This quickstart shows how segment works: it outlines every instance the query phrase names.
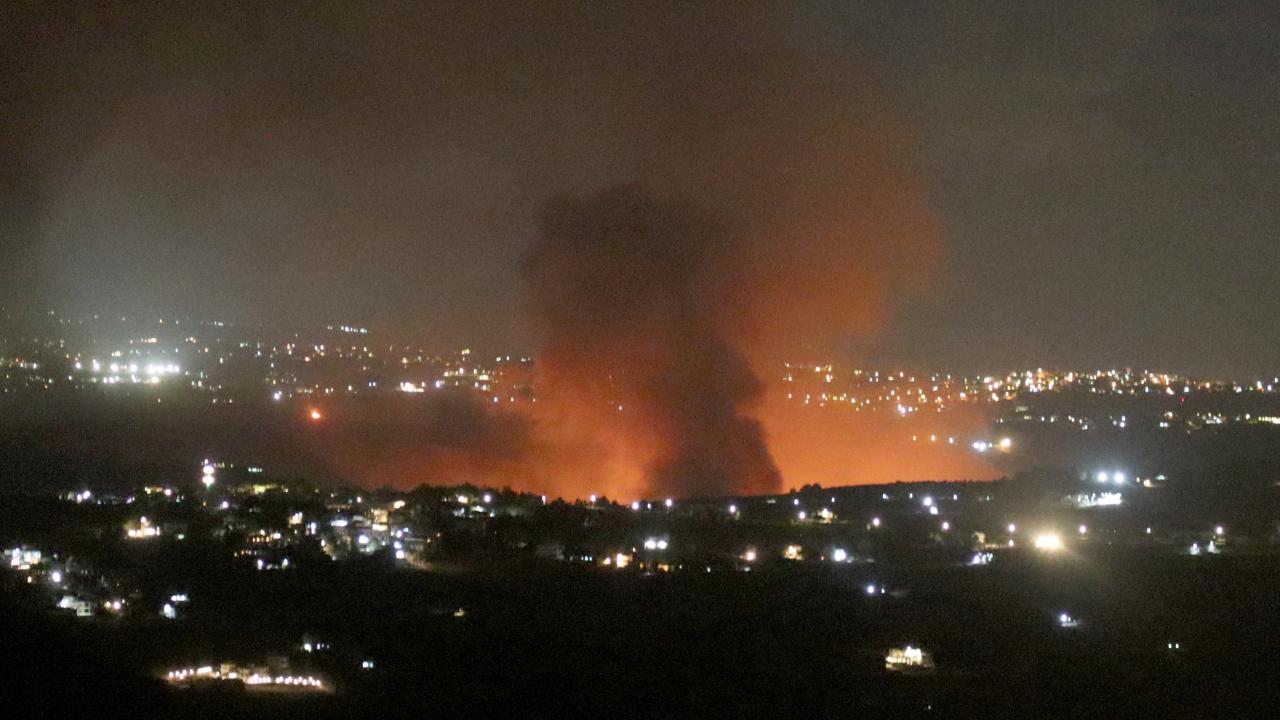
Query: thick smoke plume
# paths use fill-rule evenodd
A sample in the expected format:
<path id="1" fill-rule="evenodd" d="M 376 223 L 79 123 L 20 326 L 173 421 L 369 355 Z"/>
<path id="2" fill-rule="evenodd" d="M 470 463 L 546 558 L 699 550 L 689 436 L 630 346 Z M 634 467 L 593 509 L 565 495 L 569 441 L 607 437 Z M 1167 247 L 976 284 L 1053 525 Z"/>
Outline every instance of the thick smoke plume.
<path id="1" fill-rule="evenodd" d="M 881 434 L 836 432 L 826 414 L 797 414 L 780 381 L 783 361 L 837 362 L 872 344 L 901 301 L 937 277 L 940 229 L 911 167 L 920 150 L 865 42 L 879 37 L 823 3 L 481 3 L 392 5 L 317 2 L 302 11 L 277 2 L 199 15 L 150 4 L 125 15 L 46 3 L 14 3 L 18 42 L 0 50 L 0 66 L 18 80 L 5 86 L 0 148 L 0 184 L 23 188 L 15 213 L 0 214 L 0 237 L 29 237 L 13 252 L 0 243 L 0 294 L 31 296 L 90 314 L 109 307 L 322 326 L 347 317 L 443 348 L 458 345 L 538 349 L 537 411 L 443 402 L 437 407 L 334 407 L 326 425 L 281 428 L 281 448 L 306 447 L 334 474 L 369 484 L 488 480 L 567 497 L 765 491 L 816 481 L 836 483 L 918 477 L 886 475 L 901 452 Z M 524 331 L 516 257 L 530 237 L 538 238 L 524 268 L 539 336 Z M 117 24 L 138 41 L 118 42 Z"/>
<path id="2" fill-rule="evenodd" d="M 584 187 L 634 187 L 550 203 L 528 265 L 532 315 L 544 334 L 539 360 L 539 432 L 596 448 L 593 464 L 556 482 L 556 491 L 642 495 L 765 492 L 812 482 L 817 467 L 824 482 L 867 481 L 847 435 L 815 443 L 815 435 L 785 431 L 797 420 L 779 380 L 783 362 L 848 360 L 884 328 L 899 301 L 927 286 L 939 270 L 939 225 L 911 168 L 910 137 L 877 107 L 874 84 L 851 57 L 804 41 L 810 29 L 783 22 L 769 9 L 740 12 L 691 11 L 678 22 L 624 24 L 646 39 L 608 57 L 608 68 L 625 66 L 628 80 L 612 89 L 610 127 L 624 139 L 611 180 Z M 872 439 L 859 449 L 886 457 L 882 440 Z"/>
<path id="3" fill-rule="evenodd" d="M 549 205 L 527 263 L 533 316 L 544 326 L 547 341 L 539 357 L 544 400 L 588 421 L 603 436 L 616 430 L 617 449 L 644 471 L 644 488 L 662 493 L 723 494 L 739 487 L 776 486 L 779 475 L 765 445 L 761 425 L 747 413 L 762 396 L 763 386 L 736 345 L 738 293 L 733 264 L 744 248 L 731 230 L 679 204 L 657 200 L 632 190 L 618 188 L 583 200 L 562 200 Z"/>

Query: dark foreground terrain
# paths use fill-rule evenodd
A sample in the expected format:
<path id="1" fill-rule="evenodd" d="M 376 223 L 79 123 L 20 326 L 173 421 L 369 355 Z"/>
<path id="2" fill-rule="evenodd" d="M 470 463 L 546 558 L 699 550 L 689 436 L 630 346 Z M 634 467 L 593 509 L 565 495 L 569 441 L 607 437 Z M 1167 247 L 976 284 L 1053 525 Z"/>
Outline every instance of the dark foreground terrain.
<path id="1" fill-rule="evenodd" d="M 936 563 L 898 567 L 771 563 L 749 573 L 725 571 L 646 575 L 528 562 L 462 568 L 441 562 L 435 571 L 394 569 L 374 560 L 304 567 L 289 573 L 251 573 L 191 546 L 131 560 L 164 581 L 182 578 L 200 600 L 183 620 L 84 620 L 52 613 L 26 602 L 25 588 L 7 584 L 0 613 L 6 716 L 151 717 L 918 717 L 1269 717 L 1280 699 L 1280 616 L 1276 603 L 1280 558 L 1269 556 L 1188 557 L 1103 548 L 1054 556 L 1006 553 L 984 568 Z M 185 689 L 170 687 L 156 676 L 166 668 L 220 659 L 248 659 L 281 653 L 331 680 L 337 692 L 305 698 L 246 692 L 232 687 Z M 884 670 L 885 649 L 910 643 L 931 652 L 937 668 L 917 675 Z M 325 638 L 326 653 L 297 653 L 303 637 Z M 1059 627 L 1063 611 L 1080 620 L 1078 628 Z M 890 592 L 867 595 L 867 582 L 882 583 Z M 359 670 L 355 657 L 376 659 L 376 668 Z"/>

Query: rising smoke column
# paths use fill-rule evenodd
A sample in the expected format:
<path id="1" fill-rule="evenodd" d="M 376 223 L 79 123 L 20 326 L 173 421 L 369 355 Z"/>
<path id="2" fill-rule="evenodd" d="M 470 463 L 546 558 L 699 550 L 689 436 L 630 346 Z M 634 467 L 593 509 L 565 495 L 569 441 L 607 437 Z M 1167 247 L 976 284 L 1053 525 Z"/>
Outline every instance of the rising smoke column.
<path id="1" fill-rule="evenodd" d="M 760 424 L 749 413 L 764 389 L 735 342 L 742 325 L 736 263 L 742 249 L 737 236 L 727 227 L 678 203 L 660 200 L 633 189 L 612 189 L 584 199 L 561 199 L 548 204 L 543 213 L 540 231 L 526 262 L 532 314 L 545 333 L 546 343 L 539 357 L 542 400 L 563 411 L 558 421 L 578 422 L 642 470 L 641 487 L 646 491 L 688 496 L 725 493 L 742 488 L 775 488 L 779 473 L 768 451 Z"/>

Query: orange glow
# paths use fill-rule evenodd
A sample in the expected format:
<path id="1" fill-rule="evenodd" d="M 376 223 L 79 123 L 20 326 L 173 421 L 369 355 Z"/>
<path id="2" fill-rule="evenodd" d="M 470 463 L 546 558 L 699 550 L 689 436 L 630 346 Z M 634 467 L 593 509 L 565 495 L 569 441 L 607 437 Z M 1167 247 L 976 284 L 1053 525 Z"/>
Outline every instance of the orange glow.
<path id="1" fill-rule="evenodd" d="M 885 413 L 861 414 L 838 408 L 806 407 L 799 403 L 785 401 L 785 394 L 778 388 L 767 397 L 760 410 L 760 416 L 768 433 L 770 446 L 782 474 L 784 489 L 814 483 L 830 487 L 834 486 L 928 480 L 986 480 L 1000 477 L 1003 469 L 992 464 L 993 458 L 977 455 L 963 445 L 911 443 L 911 421 L 899 421 Z M 956 408 L 945 415 L 929 419 L 931 429 L 941 430 L 943 434 L 966 437 L 986 427 L 986 418 L 978 408 Z"/>
<path id="2" fill-rule="evenodd" d="M 309 418 L 313 421 L 318 421 L 324 418 L 322 414 L 318 409 L 313 408 L 309 412 Z"/>

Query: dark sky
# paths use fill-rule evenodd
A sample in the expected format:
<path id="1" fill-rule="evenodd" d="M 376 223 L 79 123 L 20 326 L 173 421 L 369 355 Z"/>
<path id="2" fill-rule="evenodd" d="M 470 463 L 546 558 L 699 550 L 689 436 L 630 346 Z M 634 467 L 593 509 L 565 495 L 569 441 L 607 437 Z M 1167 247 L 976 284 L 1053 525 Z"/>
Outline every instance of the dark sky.
<path id="1" fill-rule="evenodd" d="M 234 319 L 364 323 L 443 347 L 463 343 L 520 349 L 538 343 L 526 321 L 520 266 L 546 198 L 631 183 L 668 189 L 751 223 L 768 216 L 771 191 L 785 195 L 800 164 L 824 179 L 823 156 L 845 136 L 875 134 L 897 173 L 913 177 L 937 224 L 938 264 L 927 283 L 883 283 L 888 315 L 878 332 L 848 335 L 841 345 L 852 359 L 985 372 L 1029 365 L 1151 365 L 1204 373 L 1275 373 L 1280 367 L 1280 14 L 1275 3 L 828 3 L 683 7 L 646 3 L 527 4 L 259 3 L 70 4 L 12 0 L 0 15 L 0 301 L 73 311 L 185 312 Z M 911 253 L 872 253 L 868 263 L 910 263 Z"/>

